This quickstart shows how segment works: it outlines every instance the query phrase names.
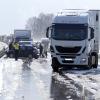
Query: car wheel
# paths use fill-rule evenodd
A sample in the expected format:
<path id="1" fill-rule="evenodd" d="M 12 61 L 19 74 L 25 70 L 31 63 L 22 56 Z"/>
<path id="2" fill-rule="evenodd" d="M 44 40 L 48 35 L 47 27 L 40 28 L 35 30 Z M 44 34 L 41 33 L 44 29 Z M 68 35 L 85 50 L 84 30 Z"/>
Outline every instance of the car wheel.
<path id="1" fill-rule="evenodd" d="M 28 58 L 32 59 L 34 57 L 32 56 L 34 55 L 30 54 L 29 53 Z"/>
<path id="2" fill-rule="evenodd" d="M 9 54 L 9 57 L 12 58 L 15 56 L 13 54 Z"/>
<path id="3" fill-rule="evenodd" d="M 40 57 L 37 55 L 36 54 L 34 58 L 37 59 Z"/>

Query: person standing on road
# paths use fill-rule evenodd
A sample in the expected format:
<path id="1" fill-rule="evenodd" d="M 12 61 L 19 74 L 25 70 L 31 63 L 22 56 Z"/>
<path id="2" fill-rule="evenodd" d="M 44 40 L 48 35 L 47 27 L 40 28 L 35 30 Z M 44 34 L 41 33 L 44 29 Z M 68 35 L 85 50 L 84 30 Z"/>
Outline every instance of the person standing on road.
<path id="1" fill-rule="evenodd" d="M 14 45 L 13 43 L 14 51 L 15 60 L 18 60 L 19 52 L 19 43 L 15 41 Z"/>
<path id="2" fill-rule="evenodd" d="M 41 42 L 39 47 L 40 51 L 40 57 L 43 57 L 43 46 Z"/>
<path id="3" fill-rule="evenodd" d="M 9 45 L 9 50 L 13 49 L 13 41 L 11 41 Z"/>
<path id="4" fill-rule="evenodd" d="M 43 38 L 42 37 L 41 42 L 43 45 L 43 56 L 47 58 L 47 54 L 49 46 L 49 40 L 47 38 Z"/>

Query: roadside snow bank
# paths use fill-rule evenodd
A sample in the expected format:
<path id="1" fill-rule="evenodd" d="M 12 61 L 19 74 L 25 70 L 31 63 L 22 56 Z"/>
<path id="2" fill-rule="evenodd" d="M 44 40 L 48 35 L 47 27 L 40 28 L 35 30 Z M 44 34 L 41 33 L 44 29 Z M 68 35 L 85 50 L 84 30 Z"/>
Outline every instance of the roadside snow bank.
<path id="1" fill-rule="evenodd" d="M 8 44 L 2 43 L 4 42 L 0 42 L 0 51 L 1 51 L 9 46 L 6 45 Z"/>

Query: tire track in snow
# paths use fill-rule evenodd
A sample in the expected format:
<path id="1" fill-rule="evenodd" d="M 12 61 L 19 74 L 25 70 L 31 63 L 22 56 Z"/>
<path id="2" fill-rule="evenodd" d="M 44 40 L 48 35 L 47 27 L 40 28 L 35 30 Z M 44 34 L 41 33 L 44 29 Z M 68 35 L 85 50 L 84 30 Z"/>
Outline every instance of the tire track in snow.
<path id="1" fill-rule="evenodd" d="M 75 70 L 71 70 L 66 72 L 65 75 L 66 76 L 71 79 L 75 82 L 78 84 L 76 85 L 81 85 L 83 88 L 83 95 L 85 99 L 86 100 L 97 100 L 98 99 L 99 100 L 100 98 L 100 96 L 98 95 L 97 95 L 100 90 L 100 69 L 98 66 L 98 69 L 93 69 L 84 71 L 82 70 L 83 71 L 79 70 L 81 71 Z"/>
<path id="2" fill-rule="evenodd" d="M 51 79 L 50 81 L 51 77 L 51 70 L 52 72 L 50 65 L 49 66 L 50 59 L 40 58 L 36 60 L 33 60 L 33 61 L 30 67 L 32 71 L 34 77 L 37 83 L 37 85 L 39 93 L 41 96 L 42 97 L 41 100 L 49 100 L 50 94 L 49 96 L 50 93 L 49 92 L 50 88 L 49 90 L 50 86 L 49 87 L 50 83 Z"/>

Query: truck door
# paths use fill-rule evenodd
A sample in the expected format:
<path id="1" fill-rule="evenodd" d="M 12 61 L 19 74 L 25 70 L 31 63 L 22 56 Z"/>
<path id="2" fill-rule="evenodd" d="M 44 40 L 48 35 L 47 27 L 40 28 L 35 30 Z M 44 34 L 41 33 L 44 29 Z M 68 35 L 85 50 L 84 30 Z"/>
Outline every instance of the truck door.
<path id="1" fill-rule="evenodd" d="M 89 33 L 89 39 L 88 37 L 90 51 L 93 51 L 94 49 L 94 41 L 95 43 L 94 38 L 94 29 L 90 27 L 89 29 L 90 31 L 89 30 L 90 35 Z"/>

